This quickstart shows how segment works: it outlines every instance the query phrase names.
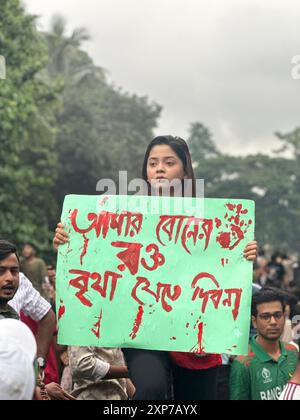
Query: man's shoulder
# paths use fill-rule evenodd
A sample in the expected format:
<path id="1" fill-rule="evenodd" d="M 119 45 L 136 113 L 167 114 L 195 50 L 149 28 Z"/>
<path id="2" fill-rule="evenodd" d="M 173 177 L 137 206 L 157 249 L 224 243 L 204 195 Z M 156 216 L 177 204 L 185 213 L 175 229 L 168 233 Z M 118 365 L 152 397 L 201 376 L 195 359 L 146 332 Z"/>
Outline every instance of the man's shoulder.
<path id="1" fill-rule="evenodd" d="M 249 347 L 247 355 L 239 356 L 235 359 L 235 361 L 244 367 L 248 369 L 251 365 L 256 357 L 256 356 L 251 347 Z"/>
<path id="2" fill-rule="evenodd" d="M 0 319 L 14 319 L 19 320 L 19 316 L 17 312 L 15 311 L 11 305 L 7 304 L 3 305 L 0 305 Z"/>
<path id="3" fill-rule="evenodd" d="M 24 288 L 32 285 L 31 281 L 29 280 L 23 272 L 20 272 L 19 279 L 19 288 Z"/>
<path id="4" fill-rule="evenodd" d="M 298 357 L 298 350 L 295 345 L 294 345 L 291 343 L 282 343 L 282 344 L 284 348 L 287 352 L 288 354 L 293 356 Z"/>

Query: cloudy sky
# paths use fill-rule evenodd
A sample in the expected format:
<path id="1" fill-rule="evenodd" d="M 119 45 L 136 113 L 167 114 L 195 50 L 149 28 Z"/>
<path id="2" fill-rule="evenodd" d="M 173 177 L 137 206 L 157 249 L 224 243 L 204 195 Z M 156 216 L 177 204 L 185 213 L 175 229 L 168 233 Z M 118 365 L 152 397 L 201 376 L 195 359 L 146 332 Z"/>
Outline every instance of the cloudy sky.
<path id="1" fill-rule="evenodd" d="M 110 80 L 127 91 L 147 96 L 164 107 L 157 133 L 179 135 L 186 138 L 190 122 L 200 121 L 210 128 L 220 149 L 233 154 L 242 154 L 256 152 L 269 152 L 278 146 L 274 131 L 290 131 L 300 124 L 300 82 L 291 77 L 292 57 L 300 54 L 300 0 L 84 0 L 23 0 L 29 12 L 40 16 L 39 27 L 47 30 L 52 14 L 59 13 L 67 19 L 69 31 L 77 27 L 85 26 L 93 39 L 83 46 L 91 55 L 96 63 L 108 71 Z"/>

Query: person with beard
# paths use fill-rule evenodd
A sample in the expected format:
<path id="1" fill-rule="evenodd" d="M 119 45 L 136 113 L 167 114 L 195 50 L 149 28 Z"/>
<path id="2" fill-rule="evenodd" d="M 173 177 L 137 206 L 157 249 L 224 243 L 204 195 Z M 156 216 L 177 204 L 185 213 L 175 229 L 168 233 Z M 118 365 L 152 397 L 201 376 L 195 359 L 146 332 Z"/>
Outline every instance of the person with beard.
<path id="1" fill-rule="evenodd" d="M 16 247 L 7 242 L 0 247 L 0 319 L 8 318 L 9 319 L 19 319 L 19 315 L 8 303 L 15 295 L 18 289 L 19 285 L 19 281 L 20 263 Z"/>
<path id="2" fill-rule="evenodd" d="M 231 367 L 230 384 L 230 396 L 231 400 L 278 400 L 287 383 L 293 375 L 297 365 L 298 353 L 296 347 L 281 342 L 280 338 L 283 332 L 285 323 L 285 300 L 283 295 L 280 290 L 268 288 L 269 289 L 262 289 L 253 296 L 251 312 L 252 312 L 252 322 L 257 331 L 258 335 L 253 337 L 250 342 L 248 355 L 239 357 L 235 359 Z"/>
<path id="3" fill-rule="evenodd" d="M 11 305 L 17 295 L 17 292 L 20 292 L 19 285 L 21 288 L 20 275 L 20 262 L 16 246 L 5 240 L 0 240 L 0 323 L 5 319 L 10 319 L 19 320 L 19 314 Z M 52 382 L 45 387 L 45 388 L 51 399 L 66 400 L 73 400 L 74 398 L 63 391 L 58 384 Z M 22 294 L 22 290 L 18 302 L 21 310 L 26 303 L 26 294 Z M 50 318 L 49 323 L 46 319 L 46 334 L 53 330 L 51 320 L 52 319 L 51 314 L 47 317 Z M 47 340 L 43 339 L 42 342 L 44 342 L 42 348 L 48 348 Z M 31 305 L 38 304 L 38 300 L 33 299 Z M 0 338 L 4 339 L 4 333 L 3 335 L 4 328 L 1 328 L 2 334 Z M 44 359 L 41 357 L 37 357 L 37 363 L 39 366 L 39 359 Z M 29 314 L 32 306 L 28 305 Z M 34 292 L 39 296 L 38 291 Z M 23 302 L 22 296 L 24 297 L 25 301 Z M 40 356 L 38 352 L 36 356 Z M 18 304 L 13 306 L 18 307 Z M 41 335 L 42 338 L 45 336 Z M 0 384 L 0 389 L 2 385 Z"/>

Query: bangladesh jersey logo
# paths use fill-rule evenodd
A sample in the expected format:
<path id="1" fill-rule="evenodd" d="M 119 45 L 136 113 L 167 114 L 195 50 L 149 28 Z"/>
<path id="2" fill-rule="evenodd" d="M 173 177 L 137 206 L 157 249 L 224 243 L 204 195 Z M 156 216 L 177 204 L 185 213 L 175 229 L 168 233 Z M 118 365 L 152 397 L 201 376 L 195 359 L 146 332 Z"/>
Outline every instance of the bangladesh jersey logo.
<path id="1" fill-rule="evenodd" d="M 264 368 L 262 372 L 262 377 L 264 380 L 264 384 L 268 384 L 268 383 L 272 382 L 271 373 L 267 368 Z"/>

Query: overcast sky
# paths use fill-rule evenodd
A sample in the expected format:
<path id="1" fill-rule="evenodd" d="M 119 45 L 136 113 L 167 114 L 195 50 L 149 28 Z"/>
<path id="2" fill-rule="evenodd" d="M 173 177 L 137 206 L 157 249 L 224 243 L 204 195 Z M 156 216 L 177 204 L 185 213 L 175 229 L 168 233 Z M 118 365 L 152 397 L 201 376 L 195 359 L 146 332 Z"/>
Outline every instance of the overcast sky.
<path id="1" fill-rule="evenodd" d="M 93 39 L 84 46 L 96 63 L 108 71 L 110 79 L 129 92 L 147 96 L 164 107 L 157 133 L 179 135 L 186 138 L 190 122 L 200 121 L 210 128 L 220 149 L 235 154 L 272 151 L 278 144 L 274 135 L 275 131 L 290 131 L 300 124 L 300 81 L 291 79 L 292 57 L 300 54 L 300 0 L 75 0 L 23 0 L 29 12 L 40 15 L 39 24 L 42 29 L 47 29 L 52 15 L 58 12 L 67 19 L 69 30 L 83 26 L 87 28 Z"/>

